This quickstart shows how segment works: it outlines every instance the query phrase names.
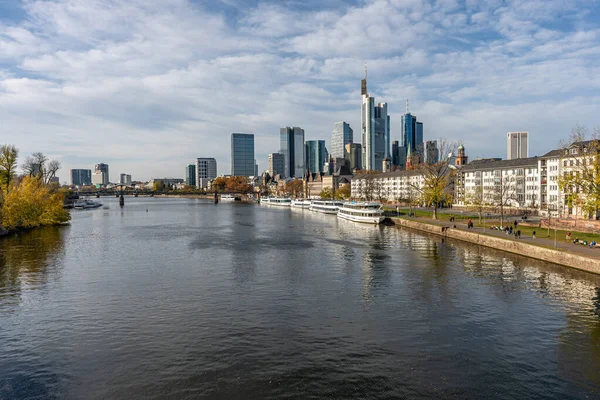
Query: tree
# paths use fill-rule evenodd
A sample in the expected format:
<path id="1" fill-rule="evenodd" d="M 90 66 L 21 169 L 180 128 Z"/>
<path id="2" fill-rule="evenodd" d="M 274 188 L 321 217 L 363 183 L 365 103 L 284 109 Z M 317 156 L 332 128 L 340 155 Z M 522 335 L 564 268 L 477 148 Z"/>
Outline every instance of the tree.
<path id="1" fill-rule="evenodd" d="M 410 183 L 419 194 L 421 199 L 427 207 L 433 207 L 433 212 L 432 218 L 437 220 L 437 211 L 441 204 L 452 202 L 451 188 L 454 183 L 455 172 L 454 167 L 450 165 L 450 156 L 432 164 L 422 163 L 413 167 L 418 171 L 422 177 L 421 184 Z M 440 154 L 445 154 L 454 153 L 457 145 L 448 143 L 444 140 L 438 140 L 438 146 Z"/>
<path id="2" fill-rule="evenodd" d="M 351 194 L 351 189 L 350 185 L 345 185 L 338 188 L 339 189 L 335 191 L 335 198 L 338 200 L 346 200 L 350 198 Z"/>
<path id="3" fill-rule="evenodd" d="M 321 199 L 333 199 L 334 197 L 334 192 L 332 188 L 328 187 L 326 187 L 321 191 L 319 195 Z"/>
<path id="4" fill-rule="evenodd" d="M 156 192 L 162 192 L 166 190 L 166 186 L 162 180 L 155 180 L 153 184 L 153 190 Z"/>
<path id="5" fill-rule="evenodd" d="M 365 200 L 370 201 L 374 200 L 381 191 L 381 186 L 376 176 L 382 172 L 375 170 L 362 170 L 356 172 L 356 176 L 360 179 L 364 179 L 364 184 L 362 188 L 362 196 Z"/>
<path id="6" fill-rule="evenodd" d="M 569 139 L 562 146 L 563 156 L 561 160 L 563 164 L 562 174 L 558 179 L 559 188 L 565 193 L 567 203 L 570 203 L 570 207 L 579 203 L 585 215 L 589 217 L 597 215 L 600 208 L 600 127 L 596 127 L 593 134 L 589 136 L 587 128 L 577 125 L 572 129 Z"/>
<path id="7" fill-rule="evenodd" d="M 5 196 L 4 203 L 2 209 L 2 218 L 1 222 L 3 227 L 10 230 L 13 229 L 30 228 L 45 225 L 52 225 L 69 221 L 70 215 L 63 207 L 64 198 L 62 193 L 51 193 L 48 187 L 35 177 L 26 176 L 19 185 L 14 187 L 12 191 Z"/>
<path id="8" fill-rule="evenodd" d="M 15 176 L 17 167 L 18 151 L 14 145 L 2 145 L 0 148 L 0 187 L 5 194 L 9 192 Z"/>
<path id="9" fill-rule="evenodd" d="M 44 184 L 49 184 L 52 179 L 56 176 L 56 172 L 60 169 L 61 165 L 59 161 L 55 160 L 49 160 L 42 152 L 36 152 L 26 158 L 25 161 L 21 167 L 26 176 L 35 177 L 39 178 Z"/>
<path id="10" fill-rule="evenodd" d="M 483 213 L 485 209 L 486 205 L 488 205 L 483 195 L 483 185 L 478 188 L 470 191 L 466 193 L 464 202 L 468 209 L 474 211 L 478 213 L 479 221 L 481 223 Z"/>
<path id="11" fill-rule="evenodd" d="M 284 186 L 284 193 L 288 196 L 295 197 L 295 198 L 304 196 L 304 181 L 301 179 L 297 179 L 286 182 Z"/>
<path id="12" fill-rule="evenodd" d="M 494 185 L 492 189 L 492 196 L 493 204 L 498 208 L 500 215 L 500 226 L 504 226 L 504 220 L 505 208 L 514 205 L 516 198 L 516 190 L 515 186 L 508 176 L 503 176 L 502 171 L 500 171 L 499 175 L 494 178 Z"/>

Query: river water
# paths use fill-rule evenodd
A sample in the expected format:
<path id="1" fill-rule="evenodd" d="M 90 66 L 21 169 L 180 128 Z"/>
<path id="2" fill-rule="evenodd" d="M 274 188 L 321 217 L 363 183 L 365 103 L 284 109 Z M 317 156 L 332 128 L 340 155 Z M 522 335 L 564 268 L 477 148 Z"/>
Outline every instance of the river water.
<path id="1" fill-rule="evenodd" d="M 141 398 L 290 399 L 487 398 L 598 398 L 600 394 L 600 281 L 598 277 L 491 250 L 392 227 L 366 226 L 311 212 L 240 204 L 218 204 L 193 199 L 129 198 L 122 210 L 114 199 L 102 199 L 106 209 L 73 212 L 71 226 L 38 229 L 0 240 L 0 399 L 122 399 Z"/>

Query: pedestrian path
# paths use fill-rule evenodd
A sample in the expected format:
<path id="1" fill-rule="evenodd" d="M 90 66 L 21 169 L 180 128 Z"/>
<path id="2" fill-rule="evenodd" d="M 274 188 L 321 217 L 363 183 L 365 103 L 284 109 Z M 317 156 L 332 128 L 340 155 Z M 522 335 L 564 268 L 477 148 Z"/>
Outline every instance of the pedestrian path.
<path id="1" fill-rule="evenodd" d="M 547 238 L 533 238 L 530 236 L 522 236 L 518 239 L 513 235 L 508 235 L 501 231 L 491 229 L 488 227 L 485 228 L 481 227 L 474 227 L 470 229 L 467 228 L 467 222 L 462 220 L 453 222 L 439 221 L 423 218 L 406 218 L 418 222 L 453 228 L 455 225 L 457 230 L 458 229 L 487 235 L 513 241 L 522 241 L 530 244 L 549 248 L 553 248 L 588 257 L 600 258 L 600 248 L 589 248 L 588 246 L 580 245 L 558 241 L 555 243 L 553 239 Z"/>

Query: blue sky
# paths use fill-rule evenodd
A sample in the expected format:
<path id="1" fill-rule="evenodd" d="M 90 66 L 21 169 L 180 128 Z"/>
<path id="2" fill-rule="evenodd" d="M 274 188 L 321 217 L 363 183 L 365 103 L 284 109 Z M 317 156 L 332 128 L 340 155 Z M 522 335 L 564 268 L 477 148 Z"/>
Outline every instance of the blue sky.
<path id="1" fill-rule="evenodd" d="M 122 172 L 141 180 L 161 176 L 183 177 L 185 165 L 197 157 L 216 156 L 220 173 L 229 173 L 230 132 L 244 132 L 256 134 L 256 152 L 261 171 L 266 167 L 267 153 L 279 151 L 278 131 L 281 126 L 302 126 L 308 139 L 329 139 L 335 121 L 349 121 L 359 142 L 360 84 L 366 60 L 369 68 L 369 92 L 390 106 L 392 140 L 401 140 L 400 118 L 409 97 L 411 110 L 424 124 L 425 138 L 464 142 L 469 157 L 506 157 L 505 133 L 514 130 L 530 131 L 530 155 L 541 154 L 557 146 L 574 125 L 600 126 L 600 2 L 593 0 L 485 1 L 461 0 L 426 1 L 414 0 L 325 1 L 53 0 L 0 0 L 0 142 L 17 144 L 23 156 L 38 150 L 62 161 L 61 180 L 67 180 L 69 168 L 91 168 L 97 162 L 110 163 L 112 181 Z"/>

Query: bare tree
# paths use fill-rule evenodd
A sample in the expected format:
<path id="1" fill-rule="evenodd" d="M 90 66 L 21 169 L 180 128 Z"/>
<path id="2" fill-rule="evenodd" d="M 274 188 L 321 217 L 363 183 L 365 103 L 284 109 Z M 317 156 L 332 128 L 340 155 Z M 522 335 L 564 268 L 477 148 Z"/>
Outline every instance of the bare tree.
<path id="1" fill-rule="evenodd" d="M 51 180 L 55 177 L 57 172 L 61 166 L 60 162 L 57 160 L 49 160 L 42 152 L 36 152 L 26 158 L 21 167 L 25 175 L 39 178 L 44 184 L 49 184 Z"/>
<path id="2" fill-rule="evenodd" d="M 559 187 L 565 193 L 567 204 L 571 209 L 574 205 L 577 214 L 578 204 L 582 207 L 583 213 L 589 217 L 598 215 L 600 208 L 600 127 L 596 127 L 591 135 L 585 127 L 577 125 L 573 128 L 567 141 L 562 143 L 561 149 L 563 152 L 561 160 L 563 173 L 558 180 Z"/>
<path id="3" fill-rule="evenodd" d="M 470 190 L 465 196 L 465 204 L 467 208 L 478 213 L 479 221 L 481 223 L 483 213 L 487 204 L 483 195 L 483 185 L 474 190 Z"/>
<path id="4" fill-rule="evenodd" d="M 500 174 L 494 178 L 494 184 L 492 192 L 492 203 L 496 206 L 500 213 L 500 226 L 504 226 L 505 207 L 511 207 L 516 201 L 516 185 L 508 178 L 510 177 L 503 176 L 502 171 L 496 171 Z"/>
<path id="5" fill-rule="evenodd" d="M 0 185 L 4 191 L 4 192 L 8 193 L 10 189 L 12 183 L 16 174 L 18 154 L 18 149 L 13 145 L 2 145 L 0 148 Z"/>
<path id="6" fill-rule="evenodd" d="M 57 160 L 51 160 L 45 169 L 43 178 L 45 184 L 49 184 L 56 175 L 57 171 L 60 169 L 61 165 L 59 161 Z"/>
<path id="7" fill-rule="evenodd" d="M 444 155 L 454 154 L 457 148 L 456 144 L 448 142 L 441 138 L 438 142 L 438 148 L 443 158 L 433 164 L 421 163 L 413 167 L 418 171 L 422 177 L 422 185 L 411 183 L 414 189 L 419 193 L 421 198 L 427 207 L 433 207 L 433 219 L 437 219 L 437 211 L 441 204 L 451 202 L 452 200 L 452 186 L 454 185 L 455 169 L 451 162 L 451 158 Z"/>

